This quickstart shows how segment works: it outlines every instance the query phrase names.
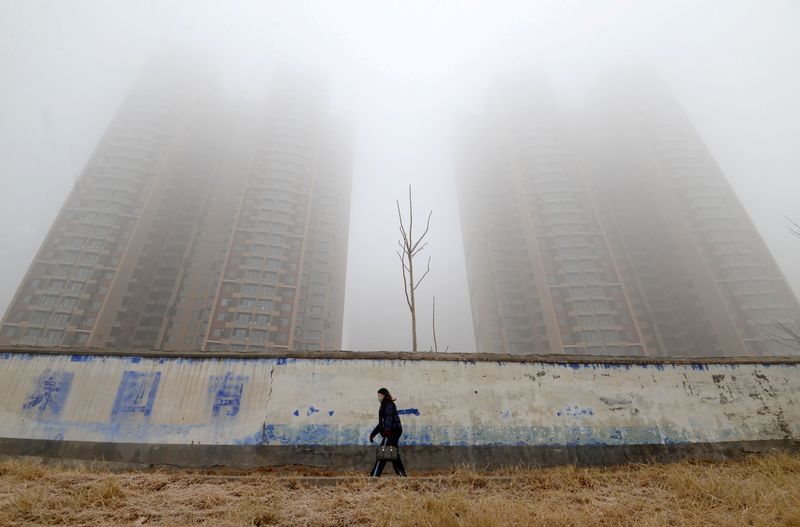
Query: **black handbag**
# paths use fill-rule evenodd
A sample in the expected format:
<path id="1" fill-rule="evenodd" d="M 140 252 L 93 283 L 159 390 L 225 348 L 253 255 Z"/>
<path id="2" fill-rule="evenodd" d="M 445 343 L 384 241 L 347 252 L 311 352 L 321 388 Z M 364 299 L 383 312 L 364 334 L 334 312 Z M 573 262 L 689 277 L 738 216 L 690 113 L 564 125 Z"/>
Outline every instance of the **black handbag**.
<path id="1" fill-rule="evenodd" d="M 377 447 L 376 454 L 376 461 L 396 461 L 398 458 L 398 451 L 397 447 L 393 446 L 388 446 L 382 445 Z"/>
<path id="2" fill-rule="evenodd" d="M 377 447 L 376 454 L 376 461 L 396 461 L 399 456 L 398 448 L 394 446 L 390 446 L 386 445 L 387 438 L 383 436 L 380 446 Z"/>

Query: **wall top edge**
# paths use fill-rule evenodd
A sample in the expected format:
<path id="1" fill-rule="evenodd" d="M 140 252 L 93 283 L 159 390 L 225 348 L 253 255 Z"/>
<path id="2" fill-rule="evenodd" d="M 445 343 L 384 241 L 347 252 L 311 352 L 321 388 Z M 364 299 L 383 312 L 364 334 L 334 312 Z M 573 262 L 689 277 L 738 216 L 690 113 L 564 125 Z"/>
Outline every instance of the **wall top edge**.
<path id="1" fill-rule="evenodd" d="M 281 350 L 261 352 L 226 352 L 174 351 L 143 349 L 74 348 L 13 346 L 0 348 L 0 354 L 71 355 L 106 356 L 129 356 L 163 358 L 251 359 L 274 358 L 361 360 L 403 360 L 457 362 L 495 362 L 540 363 L 625 364 L 800 364 L 800 356 L 738 357 L 667 357 L 564 355 L 553 355 L 474 353 L 452 353 L 373 351 L 360 352 L 352 351 L 297 351 Z"/>

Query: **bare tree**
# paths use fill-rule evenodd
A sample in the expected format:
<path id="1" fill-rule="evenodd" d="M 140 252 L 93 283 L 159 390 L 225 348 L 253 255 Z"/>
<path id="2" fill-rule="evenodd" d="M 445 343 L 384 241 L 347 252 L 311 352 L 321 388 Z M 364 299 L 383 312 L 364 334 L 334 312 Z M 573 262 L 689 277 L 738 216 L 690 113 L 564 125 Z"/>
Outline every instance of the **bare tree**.
<path id="1" fill-rule="evenodd" d="M 763 329 L 764 332 L 775 341 L 783 344 L 788 347 L 800 350 L 800 322 L 792 324 L 784 322 L 778 322 L 776 325 L 776 333 Z M 787 228 L 793 236 L 800 238 L 800 224 L 788 216 L 784 216 L 787 222 Z"/>
<path id="2" fill-rule="evenodd" d="M 409 185 L 408 197 L 409 201 L 408 222 L 408 228 L 406 229 L 398 199 L 396 203 L 399 221 L 399 227 L 401 238 L 398 242 L 399 248 L 397 254 L 401 262 L 404 290 L 411 317 L 412 343 L 412 351 L 418 351 L 416 327 L 416 305 L 415 292 L 430 271 L 430 257 L 428 258 L 426 270 L 418 280 L 414 275 L 414 258 L 428 245 L 424 240 L 429 231 L 432 210 L 428 215 L 425 230 L 415 241 L 413 235 L 413 207 L 411 186 Z"/>

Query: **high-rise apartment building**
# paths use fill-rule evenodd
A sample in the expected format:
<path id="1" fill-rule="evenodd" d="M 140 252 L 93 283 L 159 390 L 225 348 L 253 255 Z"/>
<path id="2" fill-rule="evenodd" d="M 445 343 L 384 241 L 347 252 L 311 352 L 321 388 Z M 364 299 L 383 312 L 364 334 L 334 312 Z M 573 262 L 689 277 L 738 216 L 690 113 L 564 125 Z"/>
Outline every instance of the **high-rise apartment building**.
<path id="1" fill-rule="evenodd" d="M 624 355 L 684 355 L 697 356 L 789 354 L 793 351 L 775 341 L 776 323 L 800 320 L 798 302 L 716 164 L 676 103 L 654 82 L 647 85 L 626 82 L 627 94 L 608 89 L 592 115 L 576 122 L 560 112 L 548 83 L 542 78 L 509 84 L 498 89 L 487 105 L 486 114 L 467 129 L 459 169 L 459 201 L 477 348 L 482 352 Z"/>
<path id="2" fill-rule="evenodd" d="M 648 321 L 655 333 L 649 347 L 671 355 L 796 355 L 796 347 L 787 345 L 783 325 L 793 327 L 800 322 L 800 306 L 791 288 L 722 171 L 690 121 L 660 78 L 648 71 L 632 70 L 615 73 L 599 84 L 581 140 L 593 192 L 602 210 L 607 212 L 607 228 L 615 233 L 619 253 L 626 263 L 623 279 L 641 291 L 644 302 L 636 306 L 637 316 Z"/>
<path id="3" fill-rule="evenodd" d="M 126 347 L 192 350 L 336 349 L 340 348 L 348 228 L 351 164 L 350 133 L 329 116 L 326 93 L 319 81 L 286 71 L 278 73 L 265 103 L 244 107 L 223 99 L 212 81 L 197 71 L 170 63 L 155 63 L 141 76 L 108 128 L 53 225 L 6 313 L 0 333 L 1 344 Z"/>

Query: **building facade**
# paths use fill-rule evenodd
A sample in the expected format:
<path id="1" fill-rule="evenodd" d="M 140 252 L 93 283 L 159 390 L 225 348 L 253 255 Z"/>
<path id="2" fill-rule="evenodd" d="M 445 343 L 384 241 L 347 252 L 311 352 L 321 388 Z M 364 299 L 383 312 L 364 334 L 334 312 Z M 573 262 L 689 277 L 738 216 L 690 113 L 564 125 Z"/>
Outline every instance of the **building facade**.
<path id="1" fill-rule="evenodd" d="M 536 78 L 500 86 L 488 102 L 486 114 L 467 127 L 458 172 L 459 201 L 477 348 L 482 352 L 668 356 L 789 355 L 795 350 L 778 342 L 779 324 L 800 321 L 798 302 L 732 190 L 688 120 L 659 83 L 611 82 L 588 111 L 577 119 L 560 111 L 546 79 Z M 614 90 L 625 85 L 628 92 Z"/>
<path id="2" fill-rule="evenodd" d="M 318 80 L 285 70 L 276 75 L 265 102 L 244 106 L 222 99 L 212 80 L 197 71 L 159 63 L 149 66 L 125 100 L 68 197 L 4 317 L 0 344 L 125 347 L 191 350 L 334 349 L 340 348 L 349 214 L 351 155 L 350 132 L 329 116 L 326 91 Z"/>

